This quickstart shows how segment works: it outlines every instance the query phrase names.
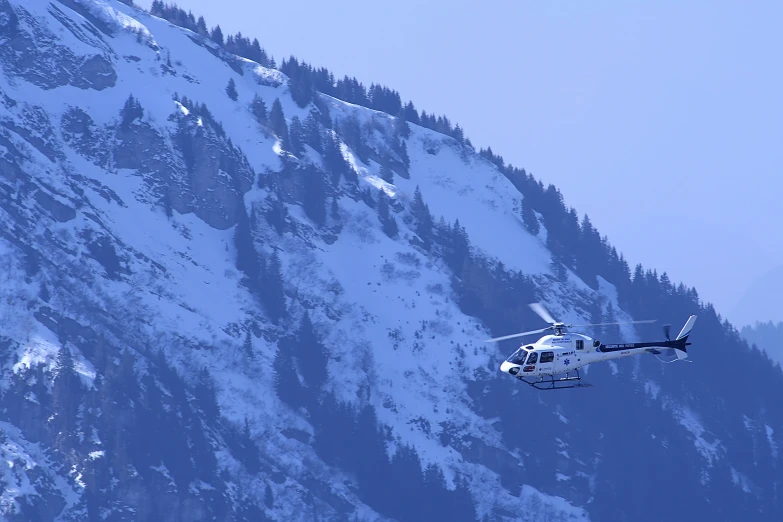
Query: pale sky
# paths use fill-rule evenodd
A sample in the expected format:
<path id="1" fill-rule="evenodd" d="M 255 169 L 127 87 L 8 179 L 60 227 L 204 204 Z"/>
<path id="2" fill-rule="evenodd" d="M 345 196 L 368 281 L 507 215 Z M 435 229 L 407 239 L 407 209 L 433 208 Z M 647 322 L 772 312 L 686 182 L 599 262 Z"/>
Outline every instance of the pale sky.
<path id="1" fill-rule="evenodd" d="M 779 56 L 783 45 L 783 3 L 772 1 L 543 2 L 486 0 L 480 3 L 451 0 L 372 2 L 361 0 L 258 2 L 254 0 L 178 0 L 177 5 L 205 18 L 210 28 L 219 23 L 225 34 L 239 32 L 258 41 L 279 62 L 291 55 L 334 73 L 388 86 L 429 113 L 444 114 L 461 125 L 475 146 L 490 146 L 508 162 L 528 170 L 545 183 L 554 183 L 581 216 L 585 213 L 631 263 L 667 272 L 673 281 L 697 287 L 698 293 L 738 326 L 756 318 L 783 320 L 782 300 L 765 289 L 779 277 L 783 289 L 783 206 L 779 203 L 783 189 L 783 77 Z M 152 0 L 135 0 L 146 8 Z"/>

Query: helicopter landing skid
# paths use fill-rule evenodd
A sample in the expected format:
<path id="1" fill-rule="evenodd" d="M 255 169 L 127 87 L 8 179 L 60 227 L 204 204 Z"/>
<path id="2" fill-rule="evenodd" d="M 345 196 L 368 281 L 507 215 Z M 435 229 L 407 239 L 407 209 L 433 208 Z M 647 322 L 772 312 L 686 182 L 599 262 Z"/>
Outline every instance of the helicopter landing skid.
<path id="1" fill-rule="evenodd" d="M 517 376 L 518 379 L 535 388 L 544 391 L 548 390 L 565 389 L 584 387 L 591 387 L 592 385 L 588 383 L 581 383 L 582 379 L 578 370 L 574 370 L 575 376 L 571 376 L 571 372 L 566 373 L 565 376 L 559 379 L 555 379 L 553 375 L 543 376 L 534 381 L 530 381 L 528 377 Z"/>

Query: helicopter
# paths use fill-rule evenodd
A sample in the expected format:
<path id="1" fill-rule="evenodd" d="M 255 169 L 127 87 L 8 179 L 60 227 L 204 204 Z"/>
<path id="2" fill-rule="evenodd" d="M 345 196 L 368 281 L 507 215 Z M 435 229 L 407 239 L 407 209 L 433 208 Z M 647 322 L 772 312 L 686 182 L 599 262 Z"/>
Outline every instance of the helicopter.
<path id="1" fill-rule="evenodd" d="M 692 344 L 687 341 L 696 320 L 695 314 L 690 316 L 680 332 L 673 341 L 670 337 L 670 325 L 663 325 L 666 341 L 607 344 L 582 334 L 569 332 L 570 328 L 627 324 L 654 323 L 656 319 L 634 321 L 571 325 L 567 325 L 554 319 L 541 303 L 530 303 L 531 309 L 551 326 L 540 329 L 508 335 L 487 340 L 484 342 L 496 342 L 508 339 L 541 333 L 551 330 L 552 334 L 545 335 L 533 344 L 522 345 L 500 365 L 500 371 L 509 374 L 539 390 L 564 389 L 578 387 L 588 387 L 592 385 L 583 382 L 578 369 L 592 363 L 647 353 L 654 355 L 661 362 L 668 363 L 686 360 L 688 356 L 686 347 Z M 668 360 L 661 360 L 659 355 L 668 356 Z M 556 380 L 555 375 L 565 374 Z"/>

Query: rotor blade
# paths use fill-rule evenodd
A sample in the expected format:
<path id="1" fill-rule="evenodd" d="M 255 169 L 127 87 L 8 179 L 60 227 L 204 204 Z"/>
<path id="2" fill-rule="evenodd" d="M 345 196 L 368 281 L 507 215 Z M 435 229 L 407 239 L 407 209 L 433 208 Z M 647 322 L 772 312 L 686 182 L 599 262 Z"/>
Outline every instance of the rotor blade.
<path id="1" fill-rule="evenodd" d="M 545 321 L 549 323 L 554 324 L 559 322 L 555 320 L 543 306 L 541 303 L 530 303 L 530 308 Z"/>
<path id="2" fill-rule="evenodd" d="M 651 323 L 652 323 L 658 320 L 654 319 L 651 320 L 644 320 L 624 322 L 597 323 L 591 324 L 571 325 L 567 325 L 568 329 L 569 328 L 592 326 L 616 325 L 627 324 Z"/>
<path id="3" fill-rule="evenodd" d="M 550 329 L 549 327 L 542 329 L 531 331 L 514 334 L 509 335 L 495 338 L 486 340 L 483 342 L 495 342 L 508 339 L 539 333 L 543 332 Z"/>

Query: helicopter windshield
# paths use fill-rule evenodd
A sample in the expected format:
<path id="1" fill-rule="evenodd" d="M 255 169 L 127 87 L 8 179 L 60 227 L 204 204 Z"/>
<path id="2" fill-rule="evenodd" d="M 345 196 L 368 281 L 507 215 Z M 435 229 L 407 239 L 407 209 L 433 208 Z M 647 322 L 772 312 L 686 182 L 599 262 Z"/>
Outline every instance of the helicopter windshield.
<path id="1" fill-rule="evenodd" d="M 524 361 L 528 354 L 521 346 L 517 351 L 508 358 L 507 361 L 513 364 L 521 365 Z"/>

